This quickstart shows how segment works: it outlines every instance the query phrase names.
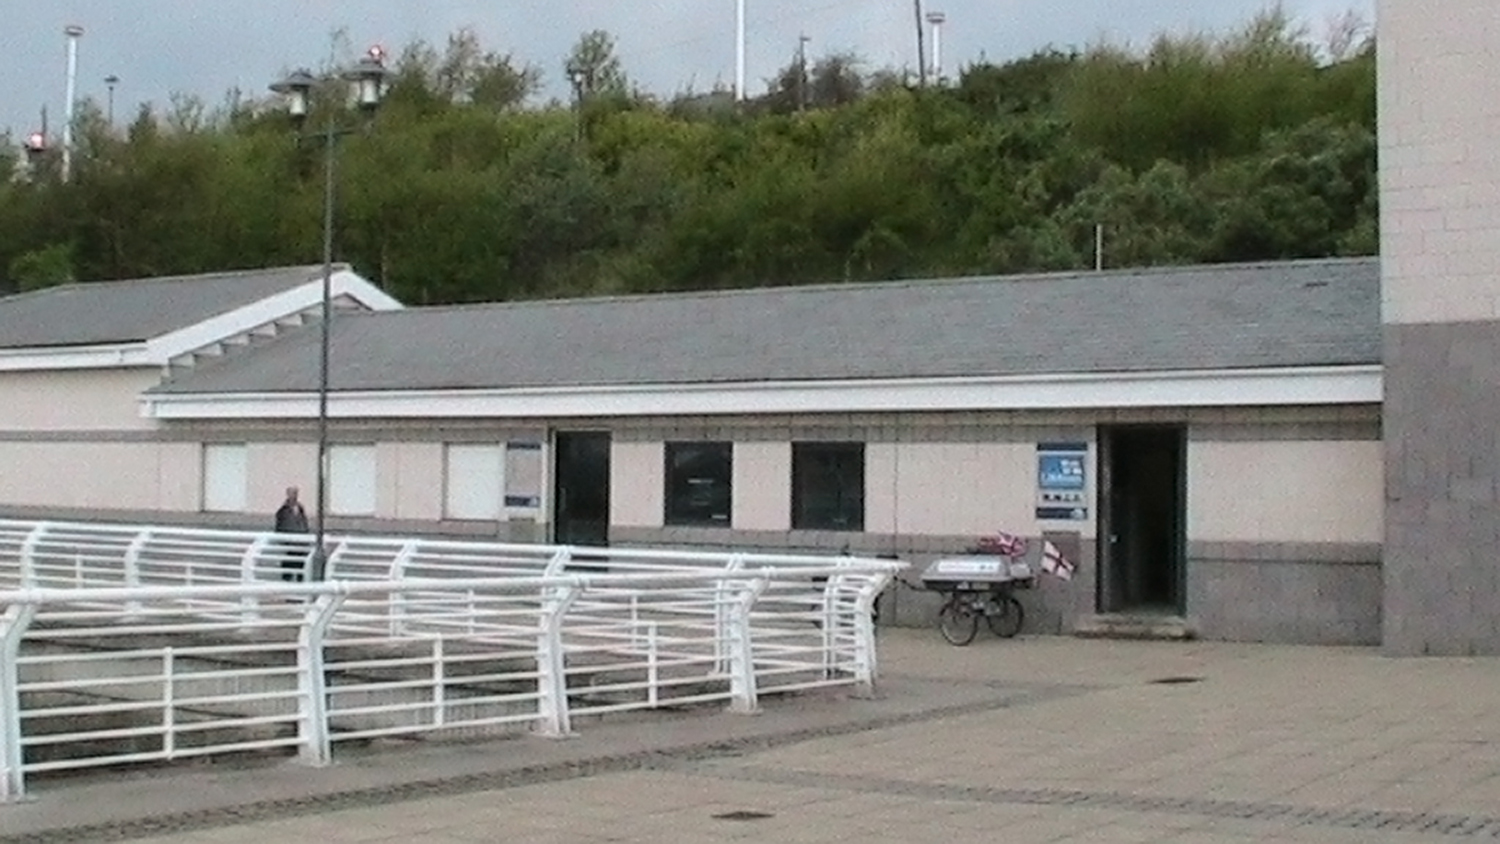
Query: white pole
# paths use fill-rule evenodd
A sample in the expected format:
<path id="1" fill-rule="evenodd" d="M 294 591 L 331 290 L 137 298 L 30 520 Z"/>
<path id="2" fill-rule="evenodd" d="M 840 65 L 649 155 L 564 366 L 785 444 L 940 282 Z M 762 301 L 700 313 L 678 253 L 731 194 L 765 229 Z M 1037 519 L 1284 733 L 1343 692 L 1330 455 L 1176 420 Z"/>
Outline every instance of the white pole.
<path id="1" fill-rule="evenodd" d="M 941 22 L 934 22 L 932 29 L 933 59 L 933 68 L 932 73 L 934 80 L 940 81 L 942 77 L 942 61 Z"/>
<path id="2" fill-rule="evenodd" d="M 737 0 L 736 35 L 736 85 L 735 96 L 738 101 L 744 101 L 746 94 L 745 90 L 746 84 L 746 0 Z"/>
<path id="3" fill-rule="evenodd" d="M 69 181 L 73 148 L 73 128 L 75 113 L 77 61 L 77 47 L 79 38 L 83 35 L 84 29 L 77 25 L 70 25 L 64 29 L 68 39 L 67 62 L 67 77 L 61 177 L 63 181 Z"/>
<path id="4" fill-rule="evenodd" d="M 1104 226 L 1101 224 L 1096 224 L 1095 231 L 1095 271 L 1102 271 L 1104 267 L 1104 259 L 1103 255 L 1104 243 Z"/>

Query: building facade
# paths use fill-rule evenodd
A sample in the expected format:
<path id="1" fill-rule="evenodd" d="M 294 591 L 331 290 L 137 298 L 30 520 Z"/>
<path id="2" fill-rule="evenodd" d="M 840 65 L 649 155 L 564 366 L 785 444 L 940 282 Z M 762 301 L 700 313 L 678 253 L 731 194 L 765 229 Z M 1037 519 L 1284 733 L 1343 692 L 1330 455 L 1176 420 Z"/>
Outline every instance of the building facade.
<path id="1" fill-rule="evenodd" d="M 1080 567 L 1073 582 L 1047 581 L 1027 599 L 1031 631 L 1081 631 L 1141 620 L 1185 634 L 1246 641 L 1377 643 L 1381 627 L 1381 460 L 1378 265 L 1356 260 L 782 289 L 456 308 L 342 310 L 333 327 L 329 516 L 331 528 L 599 545 L 680 545 L 888 553 L 921 564 L 999 530 L 1055 541 Z M 185 365 L 7 373 L 0 383 L 18 398 L 0 433 L 8 462 L 0 497 L 10 515 L 266 527 L 286 485 L 312 490 L 316 473 L 316 328 L 293 325 Z M 905 585 L 888 597 L 889 619 L 930 624 L 935 598 Z M 44 409 L 25 399 L 57 391 Z"/>

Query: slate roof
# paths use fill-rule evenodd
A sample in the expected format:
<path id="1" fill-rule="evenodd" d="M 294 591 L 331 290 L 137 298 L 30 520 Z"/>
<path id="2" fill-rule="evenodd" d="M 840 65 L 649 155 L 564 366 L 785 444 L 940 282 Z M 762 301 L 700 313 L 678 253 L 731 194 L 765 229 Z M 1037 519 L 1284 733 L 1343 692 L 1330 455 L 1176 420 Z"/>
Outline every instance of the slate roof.
<path id="1" fill-rule="evenodd" d="M 74 283 L 0 298 L 0 349 L 80 346 L 140 342 L 175 331 L 321 278 L 323 265 L 315 265 L 107 282 Z M 348 267 L 336 264 L 335 272 Z"/>
<path id="2" fill-rule="evenodd" d="M 803 287 L 411 309 L 396 312 L 341 314 L 333 322 L 330 382 L 334 390 L 401 390 L 975 376 L 1378 364 L 1381 336 L 1379 259 L 1371 258 Z M 277 392 L 316 390 L 318 330 L 301 328 L 253 351 L 202 366 L 151 390 L 157 393 Z"/>

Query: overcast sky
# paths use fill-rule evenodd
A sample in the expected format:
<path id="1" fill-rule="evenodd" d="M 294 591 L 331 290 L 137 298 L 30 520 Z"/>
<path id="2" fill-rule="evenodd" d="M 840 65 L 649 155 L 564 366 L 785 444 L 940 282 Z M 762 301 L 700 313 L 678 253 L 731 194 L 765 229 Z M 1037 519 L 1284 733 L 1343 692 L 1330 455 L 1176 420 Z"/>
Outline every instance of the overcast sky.
<path id="1" fill-rule="evenodd" d="M 106 103 L 105 77 L 116 74 L 115 115 L 125 121 L 142 101 L 164 104 L 172 92 L 194 93 L 215 106 L 233 86 L 258 96 L 284 68 L 321 63 L 330 52 L 330 32 L 344 28 L 356 48 L 379 42 L 393 52 L 419 36 L 441 45 L 452 31 L 471 25 L 486 47 L 539 65 L 546 72 L 547 95 L 565 95 L 560 65 L 579 33 L 598 28 L 614 33 L 628 75 L 658 94 L 734 82 L 734 0 L 285 0 L 46 0 L 1 4 L 6 66 L 0 76 L 0 126 L 19 136 L 36 127 L 42 106 L 48 107 L 54 131 L 59 123 L 66 91 L 66 24 L 79 24 L 86 30 L 79 47 L 78 95 Z M 1084 46 L 1101 38 L 1138 43 L 1163 30 L 1223 29 L 1248 19 L 1272 0 L 924 0 L 924 9 L 946 12 L 942 56 L 949 71 L 983 56 L 1000 62 L 1048 46 Z M 795 51 L 799 34 L 810 36 L 810 54 L 852 49 L 874 66 L 915 66 L 914 5 L 906 0 L 748 0 L 748 89 L 754 94 Z M 1331 17 L 1352 10 L 1373 21 L 1373 0 L 1283 0 L 1288 12 L 1320 34 Z"/>

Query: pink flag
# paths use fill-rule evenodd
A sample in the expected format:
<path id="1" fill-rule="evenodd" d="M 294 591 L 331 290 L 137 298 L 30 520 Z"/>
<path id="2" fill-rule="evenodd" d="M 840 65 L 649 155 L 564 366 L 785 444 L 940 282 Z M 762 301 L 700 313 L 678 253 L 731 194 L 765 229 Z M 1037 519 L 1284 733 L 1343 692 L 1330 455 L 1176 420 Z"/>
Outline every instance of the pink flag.
<path id="1" fill-rule="evenodd" d="M 1042 570 L 1063 580 L 1071 580 L 1073 574 L 1076 569 L 1075 565 L 1064 557 L 1058 548 L 1051 541 L 1044 541 L 1042 551 L 1040 566 Z"/>
<path id="2" fill-rule="evenodd" d="M 1012 558 L 1019 558 L 1026 553 L 1027 544 L 1024 538 L 999 530 L 993 537 L 981 537 L 978 547 L 984 552 Z"/>

